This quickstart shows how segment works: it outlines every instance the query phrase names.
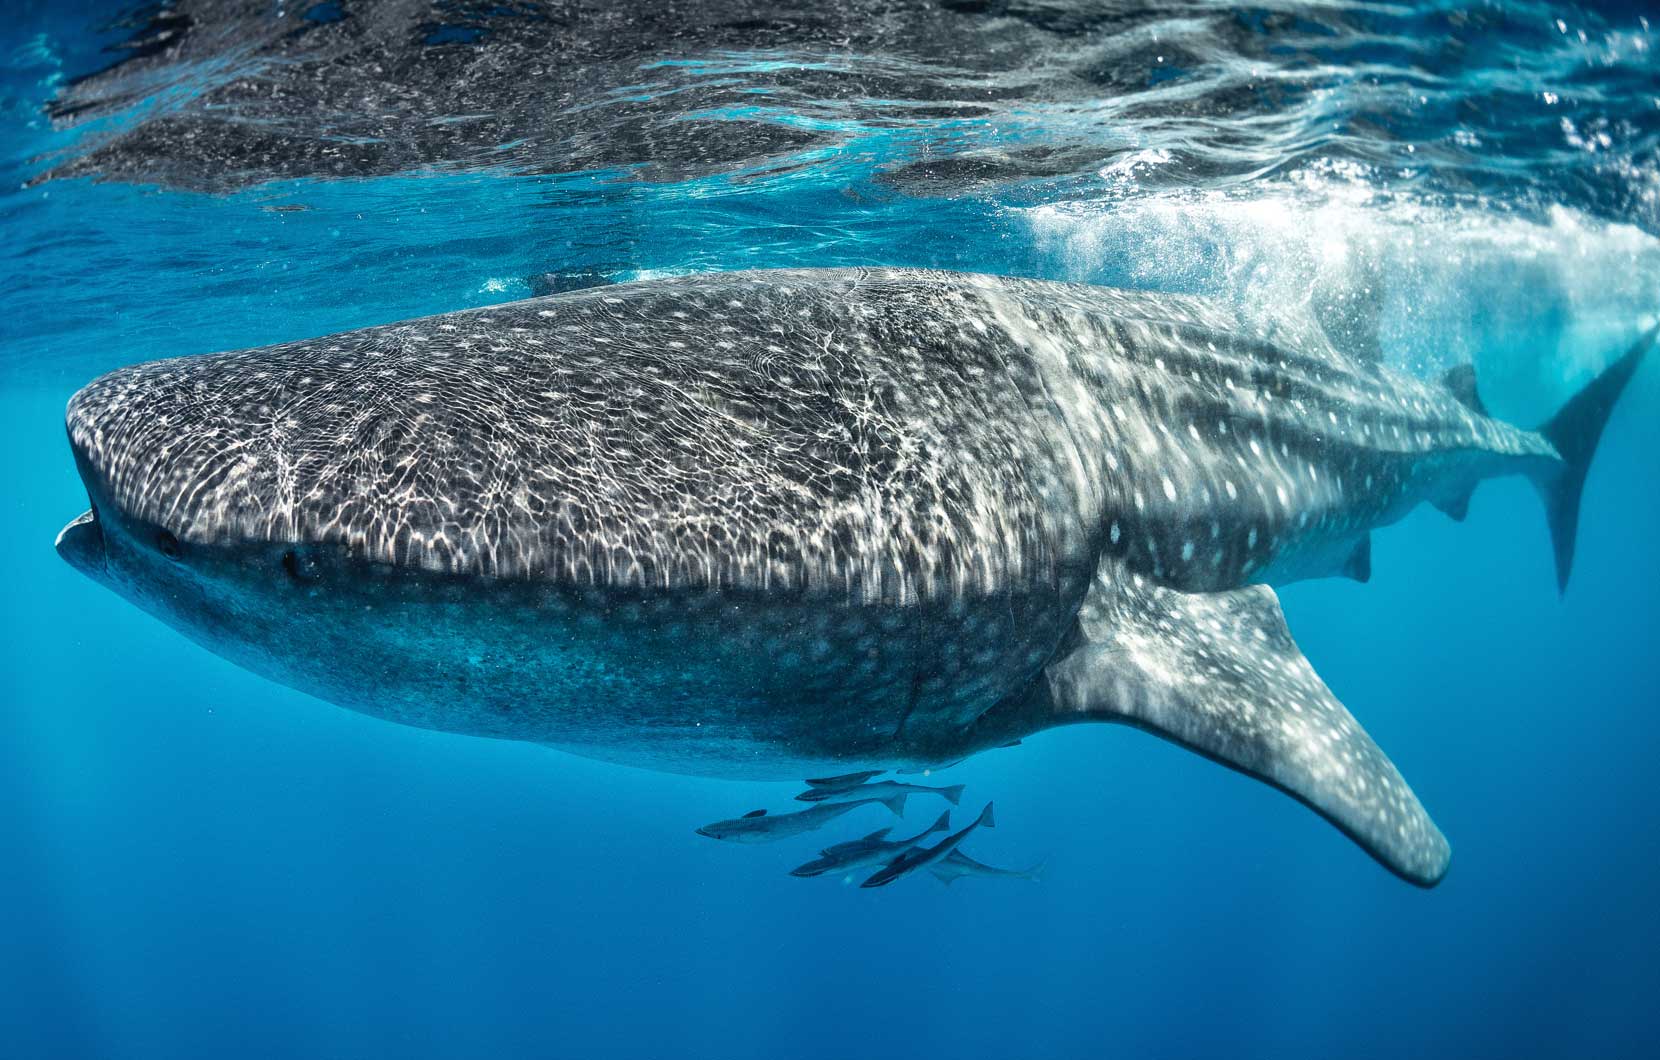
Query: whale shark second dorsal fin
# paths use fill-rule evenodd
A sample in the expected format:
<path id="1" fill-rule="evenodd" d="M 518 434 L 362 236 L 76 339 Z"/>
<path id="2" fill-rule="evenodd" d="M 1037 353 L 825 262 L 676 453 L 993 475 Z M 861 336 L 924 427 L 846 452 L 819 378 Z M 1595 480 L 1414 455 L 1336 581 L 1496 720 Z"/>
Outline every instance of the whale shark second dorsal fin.
<path id="1" fill-rule="evenodd" d="M 1341 570 L 1341 575 L 1364 584 L 1370 580 L 1372 571 L 1372 555 L 1371 538 L 1369 534 L 1362 536 L 1346 560 Z"/>
<path id="2" fill-rule="evenodd" d="M 1432 499 L 1432 505 L 1456 522 L 1463 522 L 1467 517 L 1475 486 L 1472 484 L 1444 498 Z"/>
<path id="3" fill-rule="evenodd" d="M 757 809 L 744 814 L 742 818 L 749 819 L 765 816 L 768 813 L 766 809 Z"/>
<path id="4" fill-rule="evenodd" d="M 1451 854 L 1447 843 L 1395 767 L 1314 672 L 1291 638 L 1274 593 L 1264 585 L 1217 593 L 1187 593 L 1159 587 L 1107 559 L 1081 607 L 1074 649 L 1045 669 L 1053 724 L 1092 720 L 1126 723 L 1148 730 L 1288 792 L 1329 819 L 1393 872 L 1421 886 L 1433 886 L 1445 873 Z"/>

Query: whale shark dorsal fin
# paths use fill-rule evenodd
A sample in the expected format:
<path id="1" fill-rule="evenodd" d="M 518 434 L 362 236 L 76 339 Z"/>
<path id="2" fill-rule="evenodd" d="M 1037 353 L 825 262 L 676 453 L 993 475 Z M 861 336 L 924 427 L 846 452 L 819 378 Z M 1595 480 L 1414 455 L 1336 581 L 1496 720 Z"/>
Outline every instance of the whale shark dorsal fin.
<path id="1" fill-rule="evenodd" d="M 764 816 L 768 813 L 766 809 L 757 809 L 744 814 L 743 817 L 746 819 L 756 818 Z"/>
<path id="2" fill-rule="evenodd" d="M 1324 815 L 1392 871 L 1421 886 L 1433 886 L 1445 873 L 1450 855 L 1448 844 L 1394 766 L 1314 672 L 1290 636 L 1274 593 L 1264 585 L 1216 593 L 1185 593 L 1156 586 L 1109 559 L 1095 579 L 1078 617 L 1078 647 L 1045 669 L 1054 721 L 1115 721 L 1141 727 L 1284 790 Z"/>
<path id="3" fill-rule="evenodd" d="M 1309 315 L 1333 348 L 1367 364 L 1378 365 L 1383 361 L 1380 333 L 1380 320 L 1383 310 L 1385 287 L 1381 265 L 1371 254 L 1363 254 L 1348 260 L 1342 267 L 1323 271 L 1310 293 L 1308 308 Z"/>
<path id="4" fill-rule="evenodd" d="M 1490 415 L 1479 394 L 1475 369 L 1472 364 L 1466 363 L 1455 366 L 1444 373 L 1441 378 L 1443 386 L 1463 405 L 1470 411 L 1484 417 Z"/>

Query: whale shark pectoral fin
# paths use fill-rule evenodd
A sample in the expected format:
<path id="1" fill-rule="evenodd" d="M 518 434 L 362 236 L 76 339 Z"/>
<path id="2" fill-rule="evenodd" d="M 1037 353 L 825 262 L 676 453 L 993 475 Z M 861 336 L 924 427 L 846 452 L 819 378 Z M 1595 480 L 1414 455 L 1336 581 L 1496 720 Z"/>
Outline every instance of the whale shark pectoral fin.
<path id="1" fill-rule="evenodd" d="M 1046 668 L 1053 722 L 1095 720 L 1133 724 L 1279 787 L 1325 816 L 1393 872 L 1420 886 L 1433 886 L 1445 875 L 1451 849 L 1395 767 L 1314 672 L 1291 638 L 1274 593 L 1263 585 L 1219 593 L 1186 593 L 1158 587 L 1110 563 L 1097 578 L 1078 616 L 1081 645 Z"/>

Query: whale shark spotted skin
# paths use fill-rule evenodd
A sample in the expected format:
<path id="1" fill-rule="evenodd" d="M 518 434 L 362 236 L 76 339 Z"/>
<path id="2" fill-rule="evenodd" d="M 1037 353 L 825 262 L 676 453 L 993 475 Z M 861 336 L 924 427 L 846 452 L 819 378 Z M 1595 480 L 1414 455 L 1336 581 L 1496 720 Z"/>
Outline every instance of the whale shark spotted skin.
<path id="1" fill-rule="evenodd" d="M 95 379 L 70 401 L 66 426 L 93 509 L 59 535 L 68 560 L 222 656 L 318 697 L 409 725 L 550 744 L 595 757 L 690 773 L 770 778 L 940 765 L 1071 720 L 1119 721 L 1148 729 L 1285 789 L 1333 821 L 1393 871 L 1427 886 L 1445 873 L 1449 847 L 1398 772 L 1314 673 L 1290 637 L 1270 586 L 1306 577 L 1369 573 L 1368 533 L 1426 500 L 1457 514 L 1481 478 L 1524 473 L 1544 497 L 1565 581 L 1585 470 L 1608 412 L 1653 338 L 1652 332 L 1537 433 L 1486 417 L 1469 379 L 1429 384 L 1339 352 L 1311 325 L 1265 334 L 1203 300 L 1041 281 L 909 270 L 860 269 L 715 273 L 579 291 L 258 349 L 138 364 Z"/>

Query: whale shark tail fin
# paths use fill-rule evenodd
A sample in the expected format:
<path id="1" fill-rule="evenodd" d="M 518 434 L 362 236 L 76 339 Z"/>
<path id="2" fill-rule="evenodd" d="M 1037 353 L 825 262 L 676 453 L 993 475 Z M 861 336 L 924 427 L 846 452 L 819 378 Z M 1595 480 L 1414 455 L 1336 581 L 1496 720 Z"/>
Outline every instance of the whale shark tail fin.
<path id="1" fill-rule="evenodd" d="M 1650 329 L 1624 354 L 1568 401 L 1539 431 L 1562 457 L 1562 465 L 1535 477 L 1534 481 L 1545 506 L 1554 548 L 1559 591 L 1565 592 L 1572 566 L 1581 499 L 1587 474 L 1601 435 L 1617 401 L 1660 334 L 1660 324 Z"/>
<path id="2" fill-rule="evenodd" d="M 1073 650 L 1045 669 L 1050 724 L 1089 721 L 1119 722 L 1146 730 L 1283 790 L 1323 815 L 1392 871 L 1419 886 L 1432 887 L 1443 877 L 1450 859 L 1450 847 L 1399 772 L 1317 675 L 1292 639 L 1273 591 L 1262 585 L 1224 592 L 1186 593 L 1162 587 L 1135 576 L 1115 560 L 1107 560 L 1080 609 Z"/>

